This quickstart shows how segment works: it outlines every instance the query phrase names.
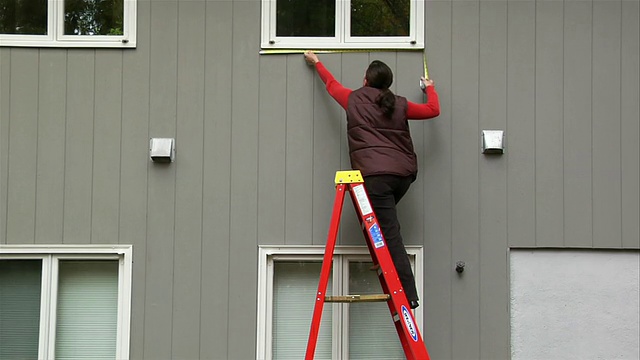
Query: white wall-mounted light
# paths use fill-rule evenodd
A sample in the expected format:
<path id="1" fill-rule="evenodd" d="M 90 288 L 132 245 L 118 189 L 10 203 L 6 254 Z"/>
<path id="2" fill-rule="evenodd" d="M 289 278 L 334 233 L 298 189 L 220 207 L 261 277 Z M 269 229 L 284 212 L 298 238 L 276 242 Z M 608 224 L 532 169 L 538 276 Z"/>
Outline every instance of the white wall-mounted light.
<path id="1" fill-rule="evenodd" d="M 150 157 L 153 162 L 168 163 L 173 162 L 175 157 L 175 140 L 172 138 L 150 138 Z"/>

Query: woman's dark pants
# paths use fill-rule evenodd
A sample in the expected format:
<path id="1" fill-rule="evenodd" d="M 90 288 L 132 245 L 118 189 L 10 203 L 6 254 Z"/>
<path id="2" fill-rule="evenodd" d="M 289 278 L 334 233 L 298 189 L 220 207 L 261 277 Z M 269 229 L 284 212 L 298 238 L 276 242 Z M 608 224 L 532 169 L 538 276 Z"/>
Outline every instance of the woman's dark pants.
<path id="1" fill-rule="evenodd" d="M 364 178 L 365 186 L 370 200 L 376 215 L 400 280 L 405 292 L 408 301 L 419 300 L 417 293 L 414 276 L 410 264 L 408 255 L 404 246 L 400 230 L 400 226 L 397 215 L 396 205 L 408 190 L 414 179 L 412 176 L 405 177 L 392 175 L 373 175 Z"/>

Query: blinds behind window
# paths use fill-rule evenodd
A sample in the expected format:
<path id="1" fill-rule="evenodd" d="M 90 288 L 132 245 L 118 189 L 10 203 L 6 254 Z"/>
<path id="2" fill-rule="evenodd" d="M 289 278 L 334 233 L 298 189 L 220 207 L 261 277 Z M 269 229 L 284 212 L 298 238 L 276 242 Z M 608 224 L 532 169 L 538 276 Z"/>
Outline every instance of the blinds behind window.
<path id="1" fill-rule="evenodd" d="M 38 355 L 41 289 L 41 280 L 42 260 L 0 260 L 0 359 L 37 359 Z"/>
<path id="2" fill-rule="evenodd" d="M 295 261 L 297 262 L 275 262 L 274 269 L 273 292 L 273 329 L 272 354 L 274 360 L 293 359 L 297 360 L 304 359 L 315 302 L 314 296 L 317 289 L 322 263 L 316 262 Z M 331 340 L 332 316 L 331 305 L 327 304 L 323 310 L 323 315 L 314 359 L 331 359 L 332 344 Z M 332 284 L 330 279 L 327 291 L 329 295 Z"/>
<path id="3" fill-rule="evenodd" d="M 85 261 L 69 260 L 61 261 L 59 263 L 59 272 L 56 333 L 56 359 L 115 359 L 116 353 L 118 287 L 118 260 Z"/>
<path id="4" fill-rule="evenodd" d="M 350 305 L 349 310 L 349 358 L 353 360 L 365 360 L 378 359 L 391 360 L 396 359 L 400 360 L 405 359 L 401 344 L 386 303 L 382 302 L 374 303 L 355 303 Z M 349 294 L 383 294 L 376 272 L 370 270 L 372 263 L 350 261 L 349 266 Z"/>

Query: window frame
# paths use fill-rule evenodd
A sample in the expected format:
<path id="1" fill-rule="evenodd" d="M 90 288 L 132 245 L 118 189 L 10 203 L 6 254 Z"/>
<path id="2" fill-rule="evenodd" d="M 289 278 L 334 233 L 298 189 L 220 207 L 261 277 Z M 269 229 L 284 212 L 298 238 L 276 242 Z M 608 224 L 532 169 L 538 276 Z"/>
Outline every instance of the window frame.
<path id="1" fill-rule="evenodd" d="M 261 47 L 263 52 L 273 49 L 384 49 L 420 50 L 424 49 L 425 9 L 425 0 L 410 0 L 410 13 L 409 36 L 403 37 L 391 37 L 387 36 L 373 37 L 356 37 L 350 35 L 351 16 L 349 16 L 351 7 L 351 0 L 336 0 L 335 37 L 280 37 L 276 35 L 276 0 L 262 0 L 261 18 Z"/>
<path id="2" fill-rule="evenodd" d="M 42 271 L 38 358 L 44 360 L 55 359 L 55 339 L 56 333 L 58 270 L 60 260 L 119 260 L 118 281 L 118 302 L 116 346 L 116 359 L 129 360 L 130 336 L 131 301 L 132 269 L 132 245 L 0 245 L 0 260 L 42 260 Z"/>
<path id="3" fill-rule="evenodd" d="M 64 35 L 64 0 L 47 0 L 47 35 L 13 34 L 4 34 L 0 33 L 0 47 L 56 47 L 79 48 L 136 48 L 137 26 L 137 0 L 123 0 L 123 35 Z"/>
<path id="4" fill-rule="evenodd" d="M 283 246 L 259 245 L 258 272 L 257 317 L 257 336 L 256 359 L 263 360 L 272 360 L 273 287 L 274 262 L 279 260 L 323 262 L 325 246 L 314 245 L 302 246 L 289 245 Z M 369 250 L 366 246 L 336 246 L 333 259 L 333 284 L 332 293 L 336 295 L 342 294 L 347 295 L 343 289 L 349 284 L 344 278 L 348 276 L 349 261 L 371 261 Z M 348 319 L 349 313 L 348 304 L 340 303 L 326 303 L 325 306 L 332 306 L 332 358 L 349 358 L 349 328 Z M 419 297 L 422 298 L 423 268 L 423 247 L 418 245 L 406 245 L 405 247 L 411 260 Z M 419 307 L 413 311 L 418 328 L 422 328 L 423 309 Z"/>

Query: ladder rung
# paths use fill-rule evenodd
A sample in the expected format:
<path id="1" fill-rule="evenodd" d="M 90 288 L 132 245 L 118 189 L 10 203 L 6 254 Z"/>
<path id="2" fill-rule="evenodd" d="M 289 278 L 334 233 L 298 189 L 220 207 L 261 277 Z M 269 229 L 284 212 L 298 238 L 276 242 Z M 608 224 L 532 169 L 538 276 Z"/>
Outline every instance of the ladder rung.
<path id="1" fill-rule="evenodd" d="M 363 302 L 381 302 L 388 301 L 391 297 L 387 294 L 375 294 L 371 295 L 357 295 L 335 296 L 325 296 L 325 302 L 338 302 L 342 303 Z"/>

